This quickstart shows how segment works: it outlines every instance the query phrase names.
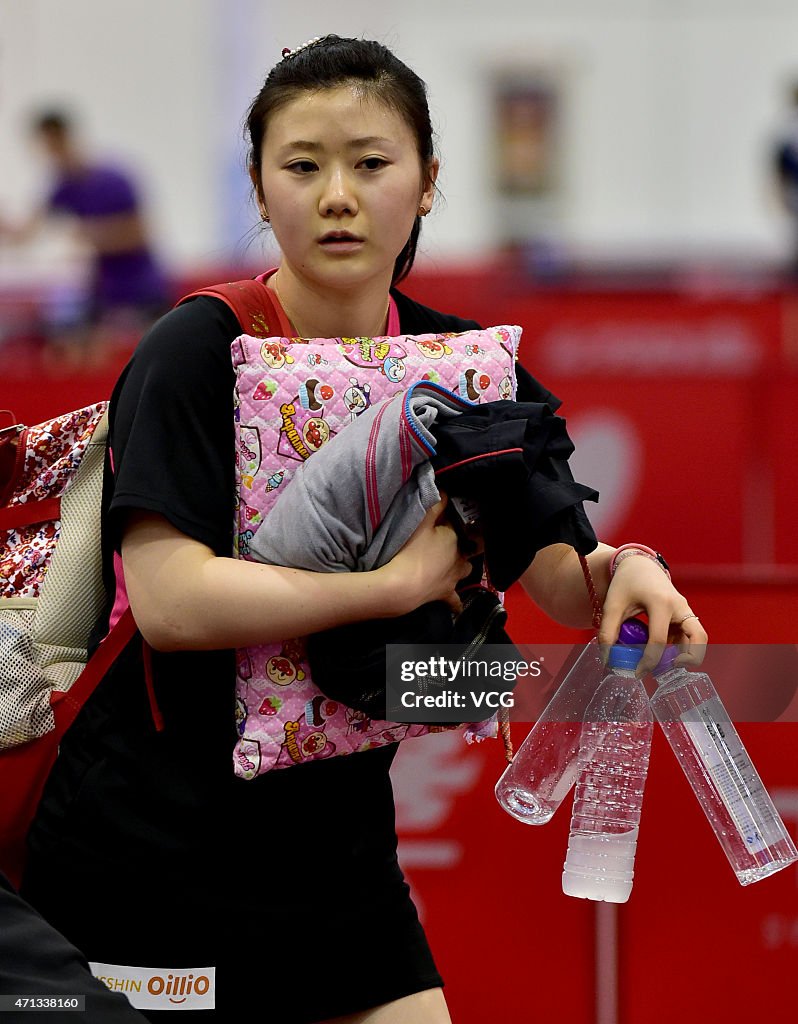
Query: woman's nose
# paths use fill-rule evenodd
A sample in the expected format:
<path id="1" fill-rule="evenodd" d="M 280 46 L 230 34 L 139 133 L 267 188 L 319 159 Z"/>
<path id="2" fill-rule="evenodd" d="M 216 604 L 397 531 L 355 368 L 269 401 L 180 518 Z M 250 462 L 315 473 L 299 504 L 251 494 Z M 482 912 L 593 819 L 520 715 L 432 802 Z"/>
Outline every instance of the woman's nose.
<path id="1" fill-rule="evenodd" d="M 334 215 L 339 216 L 343 214 L 356 215 L 358 207 L 355 191 L 348 175 L 341 170 L 337 169 L 330 173 L 326 179 L 324 188 L 320 198 L 319 211 L 322 216 Z"/>

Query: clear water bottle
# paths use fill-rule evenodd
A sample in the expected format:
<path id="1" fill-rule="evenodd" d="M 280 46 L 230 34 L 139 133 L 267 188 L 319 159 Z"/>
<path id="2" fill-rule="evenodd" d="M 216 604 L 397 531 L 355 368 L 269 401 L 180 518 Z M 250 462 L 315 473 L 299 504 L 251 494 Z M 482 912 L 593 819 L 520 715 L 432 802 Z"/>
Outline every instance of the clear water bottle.
<path id="1" fill-rule="evenodd" d="M 527 824 L 542 825 L 550 820 L 575 783 L 578 772 L 578 757 L 587 708 L 606 674 L 597 641 L 594 637 L 584 648 L 523 742 L 495 786 L 495 795 L 501 807 L 518 820 Z M 645 644 L 648 636 L 646 625 L 637 619 L 629 619 L 621 627 L 619 642 L 628 645 Z"/>
<path id="2" fill-rule="evenodd" d="M 651 698 L 651 707 L 740 883 L 747 885 L 765 878 L 798 860 L 798 852 L 759 776 L 708 675 L 672 665 L 679 651 L 673 647 L 667 649 L 654 672 L 658 688 Z"/>
<path id="3" fill-rule="evenodd" d="M 587 710 L 579 756 L 579 765 L 568 846 L 562 880 L 563 892 L 570 896 L 614 903 L 626 903 L 631 892 L 643 794 L 648 768 L 653 727 L 653 719 L 645 686 L 634 674 L 644 648 L 616 645 L 611 648 L 608 664 L 610 671 L 598 689 Z"/>

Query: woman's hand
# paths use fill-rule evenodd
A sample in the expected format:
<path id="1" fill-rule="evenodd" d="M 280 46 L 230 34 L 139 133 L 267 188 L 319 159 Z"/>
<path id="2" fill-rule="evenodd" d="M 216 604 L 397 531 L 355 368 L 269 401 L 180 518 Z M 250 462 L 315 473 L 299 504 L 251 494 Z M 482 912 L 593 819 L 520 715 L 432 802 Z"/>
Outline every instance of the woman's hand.
<path id="1" fill-rule="evenodd" d="M 675 665 L 699 665 L 703 660 L 708 637 L 685 597 L 676 590 L 671 581 L 658 564 L 650 558 L 642 556 L 624 558 L 618 566 L 607 591 L 598 638 L 603 649 L 616 642 L 623 621 L 644 612 L 648 618 L 649 640 L 638 668 L 638 675 L 642 676 L 656 666 L 667 642 L 677 643 L 681 652 L 676 660 Z"/>
<path id="2" fill-rule="evenodd" d="M 447 497 L 443 495 L 441 500 L 431 507 L 414 533 L 393 559 L 378 571 L 392 575 L 398 605 L 402 607 L 401 613 L 411 611 L 429 601 L 442 600 L 456 613 L 463 608 L 456 590 L 457 584 L 471 573 L 473 566 L 459 550 L 457 534 L 446 516 Z"/>

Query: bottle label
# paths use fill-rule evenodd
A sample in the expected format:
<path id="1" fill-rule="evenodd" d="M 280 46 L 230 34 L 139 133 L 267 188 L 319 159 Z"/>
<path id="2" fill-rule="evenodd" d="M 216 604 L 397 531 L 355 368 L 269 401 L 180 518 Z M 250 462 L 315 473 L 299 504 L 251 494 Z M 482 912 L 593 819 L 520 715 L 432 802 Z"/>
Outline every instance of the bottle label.
<path id="1" fill-rule="evenodd" d="M 737 733 L 717 697 L 713 697 L 682 716 L 682 721 L 719 794 L 737 827 L 749 852 L 757 854 L 782 838 L 781 824 L 774 807 Z"/>

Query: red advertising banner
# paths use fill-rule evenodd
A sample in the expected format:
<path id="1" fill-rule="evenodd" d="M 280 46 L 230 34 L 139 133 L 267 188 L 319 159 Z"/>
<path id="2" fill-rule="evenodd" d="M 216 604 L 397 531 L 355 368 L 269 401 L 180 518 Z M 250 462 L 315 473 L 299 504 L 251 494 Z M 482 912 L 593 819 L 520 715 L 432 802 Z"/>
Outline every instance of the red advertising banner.
<path id="1" fill-rule="evenodd" d="M 591 516 L 603 538 L 614 544 L 645 537 L 680 563 L 765 563 L 777 560 L 773 525 L 777 507 L 798 498 L 798 482 L 777 471 L 791 432 L 770 405 L 771 390 L 783 364 L 782 297 L 776 294 L 706 298 L 670 294 L 534 296 L 509 301 L 505 315 L 518 317 L 525 326 L 520 358 L 565 400 L 562 410 L 577 448 L 573 461 L 575 476 L 598 488 L 602 498 Z"/>

